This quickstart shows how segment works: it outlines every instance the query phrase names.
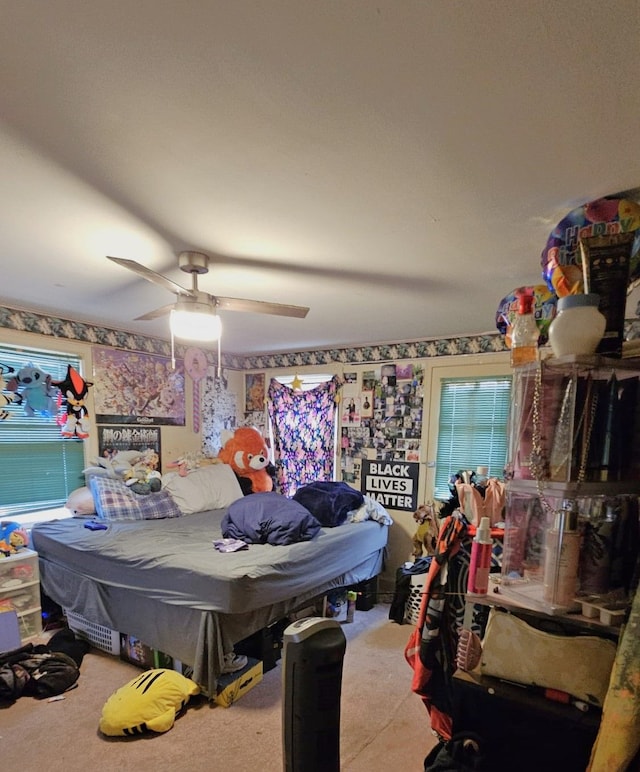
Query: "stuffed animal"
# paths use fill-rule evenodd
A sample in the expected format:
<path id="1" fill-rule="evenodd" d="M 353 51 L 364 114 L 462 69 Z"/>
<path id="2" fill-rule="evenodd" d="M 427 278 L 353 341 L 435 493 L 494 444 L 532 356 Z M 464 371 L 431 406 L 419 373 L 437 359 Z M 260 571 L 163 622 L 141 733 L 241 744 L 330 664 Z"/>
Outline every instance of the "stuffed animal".
<path id="1" fill-rule="evenodd" d="M 8 384 L 8 389 L 17 393 L 24 407 L 24 412 L 27 416 L 31 417 L 37 414 L 44 417 L 52 417 L 57 411 L 57 398 L 59 393 L 52 381 L 51 376 L 38 367 L 31 363 L 21 368 Z"/>
<path id="2" fill-rule="evenodd" d="M 439 526 L 434 503 L 424 504 L 419 506 L 417 511 L 413 513 L 413 517 L 418 525 L 418 527 L 412 538 L 412 543 L 413 547 L 412 554 L 414 560 L 423 556 L 434 555 L 438 537 Z"/>
<path id="3" fill-rule="evenodd" d="M 207 465 L 223 463 L 219 458 L 214 458 L 206 456 L 200 452 L 187 452 L 180 456 L 176 461 L 170 462 L 166 465 L 168 469 L 176 469 L 180 477 L 186 477 L 190 472 Z"/>
<path id="4" fill-rule="evenodd" d="M 142 452 L 135 450 L 118 451 L 113 454 L 103 456 L 92 459 L 91 465 L 83 470 L 83 474 L 87 477 L 94 475 L 107 476 L 116 479 L 122 479 L 125 473 L 142 460 L 143 456 Z"/>
<path id="5" fill-rule="evenodd" d="M 272 475 L 275 470 L 269 459 L 269 453 L 265 440 L 257 429 L 250 427 L 239 427 L 233 433 L 224 431 L 222 437 L 223 445 L 217 456 L 224 463 L 230 465 L 238 478 L 244 494 L 263 492 L 271 492 L 274 488 L 274 483 Z"/>
<path id="6" fill-rule="evenodd" d="M 19 523 L 12 521 L 2 521 L 0 524 L 0 557 L 7 557 L 14 554 L 28 545 L 28 535 L 25 529 Z"/>
<path id="7" fill-rule="evenodd" d="M 85 380 L 76 369 L 68 365 L 66 378 L 54 383 L 62 392 L 63 399 L 66 406 L 66 417 L 62 426 L 61 433 L 64 438 L 76 437 L 85 440 L 89 435 L 89 413 L 85 403 L 88 394 L 88 390 L 93 384 Z"/>
<path id="8" fill-rule="evenodd" d="M 8 395 L 2 392 L 9 388 L 4 378 L 5 373 L 8 374 L 16 372 L 13 367 L 6 365 L 0 364 L 0 420 L 6 420 L 11 414 L 4 408 L 9 404 L 22 402 L 21 396 L 14 391 Z M 12 382 L 17 379 L 12 378 Z"/>
<path id="9" fill-rule="evenodd" d="M 134 736 L 150 731 L 161 733 L 168 731 L 173 727 L 176 718 L 185 708 L 190 698 L 200 693 L 200 688 L 196 682 L 173 670 L 165 669 L 153 669 L 144 672 L 114 692 L 108 699 L 103 708 L 99 724 L 100 731 L 107 736 Z"/>
<path id="10" fill-rule="evenodd" d="M 162 486 L 162 475 L 156 470 L 159 463 L 159 455 L 152 450 L 148 449 L 143 451 L 139 459 L 129 470 L 125 471 L 123 477 L 124 483 L 136 493 L 141 494 L 146 494 L 159 491 Z"/>

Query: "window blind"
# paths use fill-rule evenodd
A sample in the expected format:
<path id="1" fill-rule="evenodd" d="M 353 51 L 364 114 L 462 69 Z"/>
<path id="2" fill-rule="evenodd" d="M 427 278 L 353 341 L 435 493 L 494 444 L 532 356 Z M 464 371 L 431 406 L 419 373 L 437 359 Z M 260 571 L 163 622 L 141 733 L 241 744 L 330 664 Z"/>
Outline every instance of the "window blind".
<path id="1" fill-rule="evenodd" d="M 61 438 L 61 426 L 56 421 L 56 416 L 48 417 L 38 415 L 26 416 L 23 405 L 11 404 L 5 407 L 10 416 L 0 424 L 0 518 L 63 506 L 70 492 L 84 484 L 84 444 L 82 440 Z M 0 344 L 0 364 L 13 367 L 16 373 L 24 366 L 32 364 L 51 376 L 53 381 L 65 379 L 68 364 L 82 372 L 82 364 L 78 356 L 30 349 L 21 349 Z M 59 413 L 63 417 L 66 408 L 61 407 Z M 4 376 L 6 381 L 12 377 L 10 372 Z"/>
<path id="2" fill-rule="evenodd" d="M 478 465 L 489 466 L 489 475 L 503 479 L 507 448 L 507 430 L 509 415 L 511 391 L 511 376 L 443 379 L 441 383 L 440 411 L 436 463 L 435 488 L 434 495 L 436 499 L 446 500 L 450 499 L 449 479 L 461 470 L 475 470 Z"/>

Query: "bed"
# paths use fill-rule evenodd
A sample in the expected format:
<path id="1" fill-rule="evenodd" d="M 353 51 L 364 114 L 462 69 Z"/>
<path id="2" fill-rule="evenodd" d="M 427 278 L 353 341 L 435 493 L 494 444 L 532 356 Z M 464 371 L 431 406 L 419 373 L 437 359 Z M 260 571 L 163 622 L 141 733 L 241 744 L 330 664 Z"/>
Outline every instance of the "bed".
<path id="1" fill-rule="evenodd" d="M 229 506 L 160 519 L 102 520 L 107 529 L 94 531 L 85 528 L 87 517 L 74 517 L 37 524 L 32 531 L 33 548 L 38 551 L 42 590 L 60 606 L 96 624 L 130 635 L 194 668 L 193 676 L 206 694 L 214 695 L 224 656 L 239 641 L 281 619 L 333 588 L 352 586 L 376 576 L 382 568 L 389 526 L 377 520 L 369 519 L 321 528 L 312 539 L 284 545 L 253 544 L 237 552 L 219 552 L 212 543 L 223 537 L 221 525 Z"/>

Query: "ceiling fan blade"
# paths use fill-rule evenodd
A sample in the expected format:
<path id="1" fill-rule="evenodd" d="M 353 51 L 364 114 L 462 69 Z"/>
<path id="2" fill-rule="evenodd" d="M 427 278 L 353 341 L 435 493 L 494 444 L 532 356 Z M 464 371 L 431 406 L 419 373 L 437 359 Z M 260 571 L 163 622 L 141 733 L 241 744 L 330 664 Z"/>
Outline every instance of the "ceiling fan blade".
<path id="1" fill-rule="evenodd" d="M 149 281 L 165 288 L 174 293 L 192 296 L 192 291 L 184 288 L 178 284 L 158 273 L 132 260 L 111 256 L 107 256 L 108 259 L 136 273 Z"/>
<path id="2" fill-rule="evenodd" d="M 305 318 L 310 308 L 263 301 L 225 297 L 221 297 L 216 295 L 215 298 L 218 308 L 222 310 L 245 312 L 275 315 L 299 318 Z"/>
<path id="3" fill-rule="evenodd" d="M 172 303 L 161 307 L 135 318 L 136 321 L 148 321 L 153 320 L 162 316 L 169 314 L 176 304 Z"/>

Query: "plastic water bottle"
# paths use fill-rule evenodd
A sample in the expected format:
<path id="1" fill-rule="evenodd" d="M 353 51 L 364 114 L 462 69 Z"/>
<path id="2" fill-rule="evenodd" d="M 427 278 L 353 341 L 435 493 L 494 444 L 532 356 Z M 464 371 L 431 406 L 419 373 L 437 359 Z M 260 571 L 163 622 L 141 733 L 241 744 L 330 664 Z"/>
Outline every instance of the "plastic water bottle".
<path id="1" fill-rule="evenodd" d="M 538 350 L 539 332 L 533 309 L 534 296 L 522 293 L 519 297 L 519 302 L 516 316 L 511 330 L 511 366 L 516 367 L 536 362 L 538 358 Z"/>

